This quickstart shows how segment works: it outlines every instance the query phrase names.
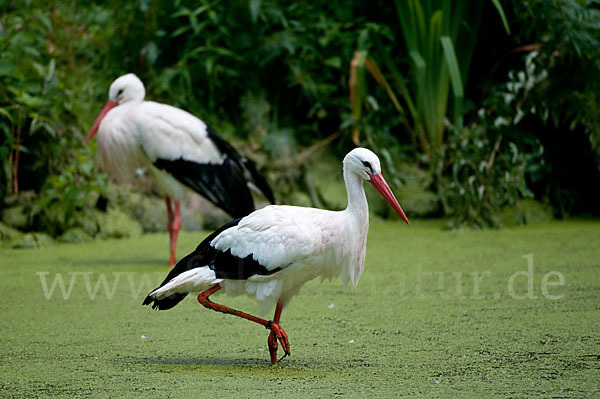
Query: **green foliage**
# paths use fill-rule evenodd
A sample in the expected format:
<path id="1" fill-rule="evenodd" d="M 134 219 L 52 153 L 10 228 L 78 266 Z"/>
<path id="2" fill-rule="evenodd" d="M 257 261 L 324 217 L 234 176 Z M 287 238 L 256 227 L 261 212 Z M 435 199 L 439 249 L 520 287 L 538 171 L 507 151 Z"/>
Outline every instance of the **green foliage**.
<path id="1" fill-rule="evenodd" d="M 353 105 L 353 116 L 363 130 L 362 103 L 373 102 L 367 93 L 365 74 L 367 70 L 383 88 L 400 116 L 405 131 L 409 133 L 413 145 L 421 151 L 421 159 L 432 175 L 432 187 L 437 192 L 445 214 L 453 216 L 455 225 L 494 225 L 495 212 L 517 197 L 511 179 L 506 182 L 498 178 L 497 169 L 506 168 L 517 175 L 523 177 L 519 171 L 504 165 L 495 168 L 493 173 L 476 173 L 482 155 L 473 144 L 472 129 L 477 133 L 477 141 L 487 140 L 485 128 L 463 128 L 464 103 L 464 90 L 482 16 L 484 2 L 452 1 L 395 1 L 396 9 L 404 43 L 409 73 L 401 72 L 404 68 L 389 48 L 382 43 L 376 31 L 371 33 L 371 49 L 357 51 L 352 62 L 351 77 L 351 101 Z M 503 9 L 499 2 L 494 0 L 493 4 L 501 17 L 505 30 L 510 32 Z M 454 124 L 451 142 L 446 143 L 445 132 L 451 120 Z M 503 199 L 501 195 L 485 195 L 484 189 L 505 193 Z M 421 198 L 431 198 L 431 194 L 421 189 Z M 385 67 L 386 74 L 380 69 L 376 60 L 380 61 Z M 518 183 L 526 190 L 524 179 Z M 461 146 L 455 145 L 460 136 L 462 142 Z M 447 111 L 450 103 L 453 111 Z M 474 185 L 480 187 L 473 192 Z M 450 168 L 453 173 L 448 175 Z"/>
<path id="2" fill-rule="evenodd" d="M 446 165 L 451 172 L 443 182 L 442 192 L 452 218 L 450 226 L 455 228 L 460 226 L 499 227 L 498 213 L 504 206 L 518 204 L 519 199 L 534 197 L 526 185 L 526 176 L 532 166 L 540 162 L 541 146 L 538 146 L 538 152 L 532 151 L 527 152 L 521 151 L 513 139 L 500 135 L 495 138 L 482 126 L 475 126 L 451 129 L 445 153 Z"/>
<path id="3" fill-rule="evenodd" d="M 444 120 L 446 116 L 451 84 L 454 96 L 454 122 L 460 125 L 462 116 L 463 80 L 467 73 L 481 17 L 483 2 L 471 2 L 459 1 L 451 5 L 451 2 L 431 1 L 423 3 L 412 1 L 396 1 L 396 7 L 407 51 L 411 60 L 410 88 L 413 94 L 411 99 L 405 96 L 405 101 L 415 104 L 408 109 L 416 109 L 411 115 L 414 127 L 414 133 L 418 138 L 425 153 L 432 157 L 439 157 L 443 144 Z M 458 65 L 456 52 L 459 52 L 462 65 Z M 399 77 L 395 81 L 399 81 L 403 78 Z M 461 48 L 454 48 L 460 44 Z"/>
<path id="4" fill-rule="evenodd" d="M 500 129 L 517 126 L 524 118 L 537 114 L 545 123 L 550 117 L 550 111 L 546 103 L 535 98 L 535 93 L 548 83 L 548 70 L 538 60 L 540 55 L 538 51 L 532 51 L 526 55 L 522 67 L 509 71 L 507 81 L 493 87 L 483 103 L 487 110 L 480 109 L 481 116 L 487 117 L 496 129 Z"/>
<path id="5" fill-rule="evenodd" d="M 516 18 L 519 22 L 523 22 L 518 37 L 522 40 L 527 40 L 533 36 L 546 45 L 549 52 L 558 51 L 563 53 L 555 56 L 565 56 L 572 59 L 577 58 L 581 59 L 596 60 L 600 50 L 600 38 L 598 34 L 600 30 L 600 11 L 597 0 L 537 0 L 519 1 L 515 0 L 513 5 Z"/>
<path id="6" fill-rule="evenodd" d="M 243 139 L 238 148 L 257 161 L 279 190 L 278 197 L 281 202 L 290 202 L 304 189 L 308 178 L 304 154 L 312 154 L 311 146 L 321 140 L 330 141 L 349 130 L 351 126 L 344 123 L 349 107 L 347 95 L 347 66 L 356 43 L 356 32 L 364 28 L 380 12 L 347 0 L 310 3 L 282 3 L 270 0 L 231 2 L 162 1 L 156 0 L 143 9 L 134 4 L 124 5 L 130 12 L 116 13 L 114 24 L 128 27 L 127 37 L 116 34 L 106 58 L 121 62 L 124 69 L 136 72 L 146 83 L 149 98 L 187 109 L 207 122 L 229 140 Z M 315 204 L 316 195 L 310 195 L 311 203 Z"/>
<path id="7" fill-rule="evenodd" d="M 109 83 L 118 75 L 133 71 L 146 83 L 148 98 L 181 107 L 205 120 L 256 162 L 277 189 L 278 202 L 336 207 L 337 199 L 328 204 L 315 163 L 324 147 L 338 159 L 354 144 L 370 146 L 380 154 L 394 191 L 417 192 L 414 208 L 427 215 L 438 208 L 432 200 L 436 194 L 446 215 L 456 215 L 457 224 L 495 225 L 495 214 L 501 205 L 515 203 L 527 192 L 522 184 L 538 184 L 552 166 L 542 163 L 538 147 L 543 138 L 537 127 L 555 126 L 565 132 L 583 127 L 600 160 L 600 49 L 598 2 L 589 0 L 467 1 L 450 0 L 357 2 L 342 0 L 292 3 L 273 0 L 224 1 L 160 0 L 89 2 L 25 0 L 0 3 L 0 208 L 12 207 L 7 216 L 22 212 L 23 229 L 44 231 L 55 236 L 79 228 L 96 235 L 84 222 L 105 185 L 105 176 L 95 174 L 93 145 L 83 148 L 81 141 L 105 99 Z M 489 28 L 486 18 L 498 26 L 498 40 L 508 48 L 511 59 L 527 49 L 524 67 L 493 77 L 478 104 L 477 95 L 486 71 L 470 71 L 479 32 Z M 502 135 L 493 169 L 480 172 L 476 166 L 485 161 Z M 473 187 L 484 186 L 483 204 L 468 182 L 472 175 L 476 180 Z M 470 110 L 481 107 L 484 118 L 473 125 Z M 507 182 L 500 177 L 506 170 L 513 177 Z M 471 197 L 459 199 L 460 188 Z M 548 184 L 545 193 L 558 191 Z M 443 192 L 455 178 L 455 186 Z"/>
<path id="8" fill-rule="evenodd" d="M 537 166 L 528 176 L 528 184 L 535 189 L 536 198 L 551 202 L 556 216 L 563 217 L 573 212 L 597 215 L 600 210 L 589 198 L 595 194 L 588 188 L 600 183 L 600 173 L 600 105 L 597 94 L 600 90 L 600 12 L 595 1 L 540 1 L 514 2 L 515 26 L 517 46 L 510 55 L 518 64 L 491 86 L 484 101 L 485 115 L 490 121 L 487 126 L 499 134 L 509 134 L 516 139 L 520 149 L 528 152 L 527 141 L 536 140 L 544 144 L 544 154 Z M 578 137 L 588 137 L 589 145 Z"/>
<path id="9" fill-rule="evenodd" d="M 5 242 L 19 238 L 22 234 L 17 230 L 6 224 L 0 222 L 0 247 Z"/>
<path id="10" fill-rule="evenodd" d="M 366 92 L 364 75 L 365 67 L 385 89 L 393 104 L 404 120 L 404 126 L 414 142 L 418 142 L 422 152 L 435 162 L 443 153 L 446 120 L 449 116 L 447 110 L 450 99 L 450 88 L 452 88 L 452 121 L 458 126 L 462 126 L 464 93 L 464 89 L 482 15 L 483 1 L 438 1 L 434 0 L 423 2 L 415 0 L 402 1 L 398 0 L 395 4 L 401 31 L 395 33 L 403 38 L 409 61 L 408 85 L 405 84 L 405 76 L 394 59 L 389 48 L 384 46 L 376 35 L 372 36 L 373 46 L 372 55 L 368 55 L 366 50 L 357 52 L 353 61 L 353 67 L 357 69 L 354 90 L 352 95 L 355 119 L 360 119 L 360 107 Z M 376 63 L 376 59 L 382 60 L 394 84 L 390 84 Z M 495 4 L 508 30 L 502 7 L 496 0 Z M 405 106 L 401 105 L 396 92 L 400 94 Z"/>
<path id="11" fill-rule="evenodd" d="M 0 44 L 2 51 L 0 57 L 0 78 L 3 83 L 0 87 L 0 130 L 3 136 L 0 147 L 2 181 L 10 184 L 10 188 L 4 187 L 4 191 L 18 192 L 18 181 L 17 177 L 20 157 L 22 153 L 27 153 L 31 151 L 25 144 L 30 136 L 37 142 L 47 144 L 58 134 L 49 119 L 55 105 L 48 101 L 48 96 L 57 93 L 56 64 L 45 52 L 44 38 L 47 34 L 49 29 L 48 15 L 38 10 L 27 17 L 18 13 L 4 14 L 1 21 Z M 36 175 L 49 165 L 47 161 L 51 153 L 31 165 L 31 172 Z"/>
<path id="12" fill-rule="evenodd" d="M 95 204 L 100 194 L 104 191 L 106 183 L 103 175 L 97 176 L 94 170 L 94 163 L 84 149 L 77 150 L 73 149 L 72 157 L 60 174 L 52 175 L 47 178 L 36 201 L 31 205 L 30 216 L 33 226 L 40 230 L 48 232 L 54 236 L 61 234 L 67 229 L 81 226 L 81 218 L 91 217 L 95 208 Z"/>
<path id="13" fill-rule="evenodd" d="M 352 47 L 356 41 L 354 32 L 367 22 L 358 12 L 359 7 L 353 7 L 352 2 L 283 4 L 271 0 L 243 2 L 195 2 L 182 0 L 176 2 L 156 1 L 142 15 L 156 14 L 153 24 L 130 14 L 128 23 L 135 27 L 134 32 L 142 31 L 141 26 L 146 26 L 145 34 L 131 39 L 140 43 L 139 57 L 143 60 L 142 77 L 149 82 L 150 95 L 188 109 L 212 122 L 222 119 L 245 123 L 235 115 L 243 116 L 243 104 L 255 99 L 268 104 L 268 117 L 272 124 L 285 129 L 293 125 L 295 138 L 305 145 L 314 141 L 303 138 L 309 131 L 311 140 L 319 136 L 315 131 L 323 122 L 339 118 L 339 108 L 347 105 L 347 91 L 342 83 Z M 320 135 L 324 137 L 336 131 L 339 120 Z M 299 118 L 305 119 L 303 123 L 296 123 Z"/>
<path id="14" fill-rule="evenodd" d="M 58 236 L 68 229 L 83 226 L 85 219 L 95 219 L 95 205 L 99 194 L 105 189 L 105 180 L 103 176 L 95 177 L 93 171 L 94 163 L 85 155 L 75 153 L 70 162 L 61 173 L 48 176 L 39 192 L 31 190 L 20 192 L 18 196 L 9 197 L 7 203 L 8 208 L 4 212 L 5 220 L 18 228 L 28 231 L 33 230 L 46 232 L 53 236 Z M 17 220 L 10 214 L 20 214 L 19 219 Z"/>
<path id="15" fill-rule="evenodd" d="M 104 187 L 104 177 L 95 177 L 92 151 L 82 146 L 80 128 L 83 108 L 79 98 L 89 86 L 84 84 L 75 89 L 74 83 L 83 75 L 68 73 L 63 64 L 69 59 L 63 54 L 72 51 L 77 54 L 76 47 L 58 48 L 53 41 L 70 35 L 70 31 L 59 31 L 55 27 L 63 16 L 56 10 L 50 11 L 35 6 L 31 11 L 21 8 L 5 12 L 0 19 L 0 78 L 3 83 L 0 87 L 0 149 L 0 191 L 9 194 L 7 205 L 19 205 L 27 224 L 18 227 L 28 230 L 36 230 L 58 235 L 75 223 L 74 215 L 93 209 L 96 197 L 91 193 L 99 193 Z"/>
<path id="16" fill-rule="evenodd" d="M 515 2 L 515 12 L 522 25 L 522 30 L 518 36 L 524 40 L 539 40 L 539 49 L 534 57 L 534 64 L 547 71 L 547 80 L 533 91 L 527 100 L 530 106 L 544 107 L 547 113 L 541 114 L 543 122 L 568 131 L 583 126 L 597 155 L 597 164 L 600 169 L 600 99 L 597 94 L 600 90 L 600 11 L 598 0 L 575 0 L 553 1 L 531 0 L 527 2 Z"/>

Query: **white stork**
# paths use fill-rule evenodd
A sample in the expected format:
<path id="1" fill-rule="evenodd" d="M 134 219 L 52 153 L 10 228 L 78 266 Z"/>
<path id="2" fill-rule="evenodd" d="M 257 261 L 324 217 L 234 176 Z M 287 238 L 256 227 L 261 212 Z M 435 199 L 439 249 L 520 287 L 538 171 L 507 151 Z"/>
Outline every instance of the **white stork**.
<path id="1" fill-rule="evenodd" d="M 255 209 L 250 188 L 268 199 L 270 203 L 274 203 L 274 196 L 266 180 L 257 170 L 253 162 L 243 157 L 228 143 L 202 121 L 184 110 L 164 104 L 144 100 L 145 90 L 143 83 L 136 75 L 129 73 L 118 78 L 110 85 L 108 101 L 97 118 L 86 139 L 86 143 L 97 133 L 98 150 L 103 166 L 113 177 L 124 182 L 130 181 L 139 167 L 149 171 L 160 189 L 164 192 L 167 209 L 171 251 L 170 256 L 170 266 L 174 265 L 177 239 L 181 224 L 179 200 L 184 196 L 185 187 L 192 189 L 235 218 L 246 216 Z"/>
<path id="2" fill-rule="evenodd" d="M 261 324 L 271 331 L 268 342 L 272 364 L 277 361 L 278 340 L 287 356 L 291 353 L 286 333 L 279 324 L 282 309 L 306 282 L 317 277 L 332 279 L 342 273 L 344 284 L 349 281 L 356 286 L 363 272 L 369 219 L 367 199 L 363 188 L 363 181 L 367 180 L 375 187 L 406 223 L 410 224 L 408 220 L 382 175 L 378 157 L 369 149 L 357 148 L 346 155 L 343 162 L 343 174 L 348 195 L 348 205 L 344 211 L 333 211 L 302 207 L 272 205 L 256 211 L 245 217 L 231 221 L 207 237 L 192 253 L 181 259 L 162 283 L 145 298 L 143 304 L 160 310 L 171 309 L 191 292 L 199 292 L 198 301 L 207 308 L 228 314 L 232 314 Z M 263 310 L 275 305 L 275 313 L 272 322 L 210 301 L 209 296 L 222 289 L 230 295 L 245 294 L 258 300 Z"/>

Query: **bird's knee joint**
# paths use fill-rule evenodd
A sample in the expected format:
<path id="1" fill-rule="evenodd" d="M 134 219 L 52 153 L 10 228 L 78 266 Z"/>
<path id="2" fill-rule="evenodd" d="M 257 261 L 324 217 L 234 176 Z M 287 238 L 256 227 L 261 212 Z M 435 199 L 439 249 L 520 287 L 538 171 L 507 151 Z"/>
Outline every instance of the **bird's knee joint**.
<path id="1" fill-rule="evenodd" d="M 212 302 L 207 298 L 209 297 L 203 294 L 199 294 L 197 298 L 198 302 L 203 305 L 203 306 L 208 308 Z"/>
<path id="2" fill-rule="evenodd" d="M 181 218 L 176 217 L 173 224 L 173 228 L 177 230 L 181 230 L 180 229 L 182 225 L 182 221 Z"/>

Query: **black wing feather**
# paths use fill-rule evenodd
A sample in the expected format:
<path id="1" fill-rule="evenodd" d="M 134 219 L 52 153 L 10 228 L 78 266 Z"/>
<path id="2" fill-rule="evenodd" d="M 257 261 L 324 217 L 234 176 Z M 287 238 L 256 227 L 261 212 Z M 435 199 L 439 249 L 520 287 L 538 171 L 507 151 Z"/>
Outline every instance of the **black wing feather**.
<path id="1" fill-rule="evenodd" d="M 207 266 L 214 271 L 217 278 L 236 280 L 245 280 L 254 275 L 270 275 L 277 272 L 282 269 L 278 268 L 269 270 L 255 260 L 254 261 L 252 253 L 243 258 L 232 255 L 230 250 L 221 251 L 211 246 L 210 243 L 214 238 L 222 232 L 238 224 L 241 219 L 240 217 L 224 225 L 206 238 L 199 244 L 195 251 L 182 258 L 170 272 L 158 288 L 163 286 L 175 277 L 194 268 Z M 187 296 L 187 294 L 175 294 L 163 299 L 158 300 L 148 295 L 143 302 L 143 306 L 153 303 L 153 309 L 166 310 L 172 308 Z"/>
<path id="2" fill-rule="evenodd" d="M 169 173 L 183 184 L 192 189 L 235 218 L 246 216 L 255 209 L 252 195 L 248 186 L 249 181 L 253 182 L 267 198 L 271 203 L 275 202 L 273 193 L 265 178 L 256 168 L 253 162 L 243 157 L 228 143 L 209 127 L 207 127 L 208 136 L 225 156 L 222 164 L 199 163 L 181 158 L 174 160 L 158 159 L 154 162 L 154 166 Z"/>
<path id="3" fill-rule="evenodd" d="M 265 177 L 258 171 L 254 162 L 242 156 L 226 141 L 222 138 L 211 128 L 207 125 L 207 132 L 208 136 L 222 153 L 226 154 L 229 158 L 233 159 L 241 166 L 249 172 L 252 181 L 256 186 L 269 201 L 271 204 L 275 204 L 275 200 L 273 192 Z"/>
<path id="4" fill-rule="evenodd" d="M 201 195 L 233 217 L 243 217 L 254 211 L 254 203 L 242 171 L 238 164 L 226 157 L 222 164 L 202 164 L 180 158 L 176 160 L 157 159 L 154 163 L 156 167 L 169 173 L 179 181 Z"/>

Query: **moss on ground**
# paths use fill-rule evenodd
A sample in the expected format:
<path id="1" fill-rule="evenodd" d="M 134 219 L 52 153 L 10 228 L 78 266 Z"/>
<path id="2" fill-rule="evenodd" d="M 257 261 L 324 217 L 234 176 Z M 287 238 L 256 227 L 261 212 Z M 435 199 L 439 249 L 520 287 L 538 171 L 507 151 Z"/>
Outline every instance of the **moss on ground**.
<path id="1" fill-rule="evenodd" d="M 600 396 L 600 222 L 553 222 L 496 231 L 470 232 L 441 231 L 442 222 L 414 222 L 413 227 L 373 220 L 371 228 L 365 274 L 357 288 L 343 287 L 340 281 L 307 284 L 282 315 L 282 324 L 290 336 L 293 355 L 274 367 L 267 364 L 267 331 L 248 322 L 204 309 L 191 298 L 171 311 L 159 312 L 140 305 L 144 296 L 167 272 L 168 239 L 166 234 L 147 235 L 134 239 L 110 240 L 78 245 L 63 244 L 36 250 L 0 249 L 0 271 L 2 339 L 0 343 L 0 396 L 5 397 L 237 397 L 331 397 L 335 395 L 365 397 L 520 397 L 541 396 L 590 398 Z M 57 285 L 50 299 L 45 299 L 41 281 L 45 277 L 49 289 L 58 273 L 64 278 L 66 291 L 74 275 L 72 290 L 66 301 Z M 201 233 L 182 233 L 179 246 L 180 256 L 193 248 L 205 236 Z M 241 298 L 218 298 L 223 302 L 252 312 L 257 308 Z M 528 294 L 527 254 L 533 254 L 531 295 L 537 299 L 514 299 Z M 107 277 L 108 295 L 101 284 L 93 300 L 88 293 L 103 277 Z"/>

